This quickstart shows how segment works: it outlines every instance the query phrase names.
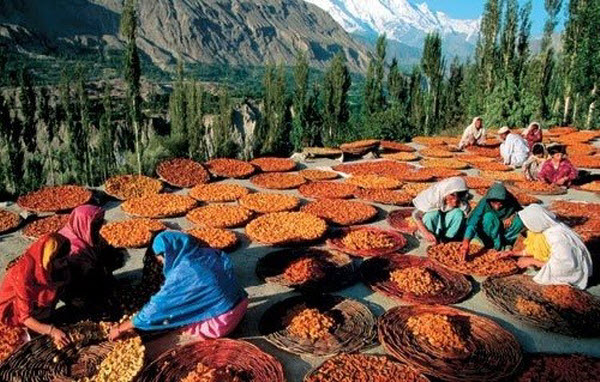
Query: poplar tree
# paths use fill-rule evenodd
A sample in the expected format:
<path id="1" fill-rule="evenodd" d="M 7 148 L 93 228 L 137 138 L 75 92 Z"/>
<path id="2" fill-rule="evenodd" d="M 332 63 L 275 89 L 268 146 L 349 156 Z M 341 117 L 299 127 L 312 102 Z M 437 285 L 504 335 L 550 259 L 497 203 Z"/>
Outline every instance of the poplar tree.
<path id="1" fill-rule="evenodd" d="M 436 130 L 439 114 L 439 97 L 441 89 L 441 85 L 445 68 L 445 60 L 442 51 L 442 41 L 439 33 L 433 33 L 426 36 L 424 43 L 424 47 L 421 62 L 421 67 L 427 83 L 427 93 L 425 111 L 425 119 L 424 123 L 425 133 L 428 134 Z"/>
<path id="2" fill-rule="evenodd" d="M 264 96 L 263 100 L 264 106 L 264 140 L 261 147 L 260 153 L 274 155 L 288 155 L 291 147 L 289 140 L 290 132 L 289 108 L 286 91 L 285 67 L 281 64 L 276 68 L 271 66 L 267 68 L 264 81 Z"/>
<path id="3" fill-rule="evenodd" d="M 231 133 L 233 126 L 233 109 L 227 89 L 222 89 L 219 94 L 218 109 L 218 113 L 215 117 L 212 127 L 212 157 L 236 157 L 237 155 L 238 147 L 231 138 Z"/>
<path id="4" fill-rule="evenodd" d="M 405 108 L 408 98 L 407 84 L 405 79 L 400 71 L 397 59 L 395 58 L 391 61 L 390 68 L 389 67 L 387 86 L 389 97 L 390 104 L 393 106 L 397 106 Z"/>
<path id="5" fill-rule="evenodd" d="M 134 139 L 134 148 L 136 155 L 138 173 L 141 174 L 142 170 L 141 157 L 141 106 L 140 83 L 141 72 L 139 55 L 136 43 L 137 23 L 137 17 L 135 7 L 136 3 L 135 0 L 125 0 L 122 12 L 120 29 L 121 35 L 126 39 L 126 47 L 124 59 L 124 66 L 125 80 L 127 88 L 126 92 L 127 112 L 127 125 L 133 131 Z"/>
<path id="6" fill-rule="evenodd" d="M 111 92 L 112 92 L 112 88 L 108 80 L 105 80 L 104 85 L 102 101 L 102 110 L 99 123 L 99 139 L 98 148 L 100 160 L 98 162 L 103 180 L 105 180 L 111 176 L 116 170 L 116 161 L 114 141 L 116 137 L 114 131 L 113 102 Z"/>
<path id="7" fill-rule="evenodd" d="M 385 66 L 387 42 L 386 41 L 386 35 L 384 34 L 377 39 L 375 53 L 371 58 L 368 68 L 364 89 L 364 99 L 363 103 L 364 113 L 367 117 L 373 114 L 383 111 L 386 103 L 384 91 L 384 84 Z"/>
<path id="8" fill-rule="evenodd" d="M 36 112 L 36 95 L 33 86 L 33 81 L 28 69 L 24 68 L 19 71 L 19 100 L 21 109 L 23 132 L 23 139 L 27 151 L 31 153 L 35 151 L 37 144 Z"/>
<path id="9" fill-rule="evenodd" d="M 85 86 L 86 76 L 82 65 L 77 65 L 75 72 L 75 80 L 76 86 L 75 90 L 77 99 L 78 122 L 72 125 L 73 128 L 70 133 L 70 148 L 73 160 L 71 167 L 77 181 L 90 185 L 92 184 L 91 173 L 91 163 L 89 140 L 91 134 L 90 107 L 89 98 Z"/>
<path id="10" fill-rule="evenodd" d="M 460 62 L 459 58 L 455 56 L 449 67 L 449 75 L 443 94 L 443 109 L 444 111 L 443 126 L 448 128 L 457 127 L 459 123 L 463 122 L 466 118 L 464 114 L 464 109 L 463 100 L 460 93 L 463 91 L 464 75 L 464 65 Z"/>
<path id="11" fill-rule="evenodd" d="M 294 151 L 301 151 L 308 142 L 309 114 L 309 63 L 305 52 L 298 52 L 294 69 L 294 84 L 293 111 L 292 128 L 290 137 Z"/>
<path id="12" fill-rule="evenodd" d="M 187 108 L 188 110 L 186 114 L 188 119 L 187 124 L 189 147 L 189 154 L 190 158 L 200 161 L 206 160 L 207 156 L 206 147 L 204 137 L 205 133 L 204 118 L 206 106 L 206 100 L 207 96 L 203 87 L 199 84 L 193 83 L 195 84 L 190 84 L 191 89 L 190 93 L 191 95 L 190 99 L 187 103 Z"/>
<path id="13" fill-rule="evenodd" d="M 176 79 L 173 85 L 173 90 L 169 97 L 169 116 L 171 128 L 171 135 L 178 140 L 182 142 L 186 142 L 188 138 L 187 129 L 186 125 L 188 121 L 187 113 L 188 109 L 186 102 L 189 95 L 185 80 L 183 63 L 180 60 L 177 65 Z"/>
<path id="14" fill-rule="evenodd" d="M 329 67 L 326 72 L 323 81 L 323 88 L 322 92 L 323 104 L 323 126 L 322 137 L 323 143 L 327 146 L 335 145 L 340 137 L 341 133 L 347 131 L 350 114 L 348 100 L 348 92 L 351 85 L 351 77 L 345 62 L 345 57 L 342 53 L 338 53 L 331 62 Z"/>

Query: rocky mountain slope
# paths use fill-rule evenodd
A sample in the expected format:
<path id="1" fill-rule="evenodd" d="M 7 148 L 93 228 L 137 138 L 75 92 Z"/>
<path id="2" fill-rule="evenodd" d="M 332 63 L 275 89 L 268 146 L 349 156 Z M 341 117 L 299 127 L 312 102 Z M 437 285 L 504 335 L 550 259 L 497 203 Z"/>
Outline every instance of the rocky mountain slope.
<path id="1" fill-rule="evenodd" d="M 301 0 L 138 0 L 139 32 L 138 44 L 141 49 L 153 62 L 162 67 L 172 64 L 180 57 L 187 62 L 239 65 L 263 65 L 270 62 L 292 63 L 297 50 L 307 51 L 312 66 L 323 68 L 338 51 L 343 51 L 353 71 L 364 71 L 369 60 L 366 46 L 357 42 L 324 11 Z M 75 52 L 83 48 L 94 50 L 122 48 L 123 43 L 118 34 L 121 0 L 1 0 L 0 5 L 0 44 L 26 53 L 49 54 L 70 49 Z"/>

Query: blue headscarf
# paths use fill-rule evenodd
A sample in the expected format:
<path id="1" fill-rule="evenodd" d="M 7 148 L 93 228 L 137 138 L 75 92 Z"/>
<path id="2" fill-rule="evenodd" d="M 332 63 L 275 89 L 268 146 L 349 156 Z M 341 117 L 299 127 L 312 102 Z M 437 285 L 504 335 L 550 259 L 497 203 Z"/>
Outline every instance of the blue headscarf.
<path id="1" fill-rule="evenodd" d="M 240 286 L 234 274 L 232 263 L 228 255 L 221 251 L 203 247 L 193 237 L 180 232 L 169 231 L 159 234 L 154 240 L 152 248 L 155 254 L 164 254 L 163 270 L 165 281 L 162 287 L 151 299 L 133 318 L 133 325 L 137 328 L 143 330 L 160 330 L 181 327 L 216 317 L 231 310 L 247 296 L 246 292 Z"/>

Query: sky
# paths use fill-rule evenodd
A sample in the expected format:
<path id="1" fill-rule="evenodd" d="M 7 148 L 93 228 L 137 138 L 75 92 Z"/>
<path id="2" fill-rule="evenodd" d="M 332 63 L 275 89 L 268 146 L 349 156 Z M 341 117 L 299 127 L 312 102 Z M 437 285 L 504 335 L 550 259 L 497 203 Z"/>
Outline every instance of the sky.
<path id="1" fill-rule="evenodd" d="M 415 3 L 425 2 L 432 11 L 441 11 L 454 18 L 469 19 L 478 18 L 483 12 L 485 0 L 416 0 Z M 532 35 L 540 35 L 543 31 L 543 27 L 546 17 L 544 6 L 544 0 L 532 0 L 532 12 L 531 16 L 532 24 Z M 565 16 L 565 10 L 567 7 L 567 0 L 563 0 L 561 11 L 560 23 L 557 30 L 562 30 Z M 527 1 L 522 0 L 518 0 L 521 5 Z"/>

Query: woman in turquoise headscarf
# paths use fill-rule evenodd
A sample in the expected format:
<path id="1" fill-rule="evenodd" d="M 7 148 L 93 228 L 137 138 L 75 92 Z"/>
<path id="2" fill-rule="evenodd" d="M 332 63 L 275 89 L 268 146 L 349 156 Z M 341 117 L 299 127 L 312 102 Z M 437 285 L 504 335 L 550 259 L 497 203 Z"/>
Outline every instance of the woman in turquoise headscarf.
<path id="1" fill-rule="evenodd" d="M 242 319 L 247 309 L 248 301 L 246 293 L 239 284 L 233 270 L 233 265 L 228 255 L 221 251 L 204 247 L 194 238 L 181 232 L 167 231 L 158 235 L 153 242 L 152 250 L 163 264 L 163 272 L 165 279 L 163 286 L 133 318 L 113 328 L 108 337 L 113 340 L 134 329 L 148 331 L 172 329 L 183 329 L 184 333 L 196 336 L 202 339 L 222 337 L 230 333 Z"/>
<path id="2" fill-rule="evenodd" d="M 498 250 L 502 250 L 507 247 L 512 247 L 520 234 L 524 227 L 522 220 L 517 214 L 522 208 L 514 196 L 506 188 L 503 184 L 498 182 L 491 186 L 487 193 L 480 201 L 468 219 L 463 244 L 463 251 L 465 255 L 468 255 L 470 241 L 475 238 L 482 242 L 486 248 L 492 248 Z M 511 218 L 512 222 L 505 228 L 505 221 L 509 221 Z"/>

